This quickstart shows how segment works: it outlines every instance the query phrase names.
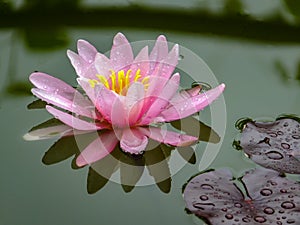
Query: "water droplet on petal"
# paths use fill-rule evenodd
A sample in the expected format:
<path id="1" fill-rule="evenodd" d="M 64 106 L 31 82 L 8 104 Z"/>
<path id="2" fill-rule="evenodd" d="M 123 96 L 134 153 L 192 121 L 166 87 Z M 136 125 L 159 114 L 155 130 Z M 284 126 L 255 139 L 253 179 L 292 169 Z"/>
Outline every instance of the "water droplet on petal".
<path id="1" fill-rule="evenodd" d="M 254 220 L 259 223 L 263 223 L 267 221 L 266 220 L 263 216 L 258 216 L 254 217 Z"/>
<path id="2" fill-rule="evenodd" d="M 287 202 L 283 202 L 281 205 L 282 208 L 287 209 L 291 209 L 295 207 L 295 204 L 293 202 L 285 201 Z"/>
<path id="3" fill-rule="evenodd" d="M 279 160 L 283 158 L 283 155 L 280 153 L 276 151 L 270 151 L 266 153 L 267 157 L 274 160 Z"/>
<path id="4" fill-rule="evenodd" d="M 262 189 L 260 192 L 260 194 L 264 196 L 268 196 L 272 194 L 273 193 L 272 190 L 268 189 Z"/>
<path id="5" fill-rule="evenodd" d="M 292 138 L 296 139 L 300 139 L 300 135 L 292 135 Z"/>
<path id="6" fill-rule="evenodd" d="M 184 58 L 184 56 L 183 55 L 179 55 L 178 60 L 183 60 Z"/>

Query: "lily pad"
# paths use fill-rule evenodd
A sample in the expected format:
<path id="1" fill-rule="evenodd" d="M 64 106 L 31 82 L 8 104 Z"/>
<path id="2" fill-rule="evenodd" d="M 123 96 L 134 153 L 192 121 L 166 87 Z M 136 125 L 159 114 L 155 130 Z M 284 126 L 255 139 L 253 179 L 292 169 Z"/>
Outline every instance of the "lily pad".
<path id="1" fill-rule="evenodd" d="M 208 224 L 213 225 L 231 225 L 235 224 L 244 225 L 268 224 L 269 225 L 292 224 L 297 224 L 300 220 L 300 183 L 281 176 L 279 172 L 262 168 L 247 171 L 244 177 L 238 179 L 245 188 L 245 194 L 237 185 L 229 169 L 222 169 L 203 173 L 192 178 L 187 184 L 184 189 L 184 198 L 187 210 L 202 219 Z"/>
<path id="2" fill-rule="evenodd" d="M 290 118 L 282 117 L 273 122 L 268 122 L 248 121 L 243 127 L 240 141 L 240 145 L 245 153 L 256 163 L 264 167 L 281 172 L 300 174 L 300 122 L 294 118 Z"/>

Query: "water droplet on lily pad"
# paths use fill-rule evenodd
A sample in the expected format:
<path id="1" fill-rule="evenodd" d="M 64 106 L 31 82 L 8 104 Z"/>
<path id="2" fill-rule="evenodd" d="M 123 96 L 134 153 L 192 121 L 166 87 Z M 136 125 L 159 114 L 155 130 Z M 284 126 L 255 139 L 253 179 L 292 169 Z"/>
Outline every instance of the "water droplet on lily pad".
<path id="1" fill-rule="evenodd" d="M 300 139 L 297 137 L 300 137 L 299 123 L 300 119 L 284 117 L 281 117 L 272 122 L 269 121 L 265 122 L 255 121 L 247 119 L 240 120 L 236 123 L 236 127 L 241 131 L 241 137 L 239 141 L 239 145 L 246 154 L 256 163 L 267 168 L 275 170 L 284 173 L 291 173 L 300 174 Z"/>
<path id="2" fill-rule="evenodd" d="M 296 221 L 300 221 L 300 183 L 281 176 L 279 172 L 262 168 L 247 171 L 243 177 L 236 180 L 232 176 L 230 170 L 226 169 L 222 169 L 205 172 L 193 177 L 187 184 L 183 192 L 184 198 L 188 211 L 196 215 L 200 218 L 204 218 L 209 224 L 216 225 L 228 225 L 237 224 L 241 225 L 252 224 L 275 224 L 279 225 L 296 223 Z M 245 188 L 245 192 L 239 189 L 235 182 L 241 181 Z M 292 202 L 288 195 L 292 194 L 294 196 Z"/>

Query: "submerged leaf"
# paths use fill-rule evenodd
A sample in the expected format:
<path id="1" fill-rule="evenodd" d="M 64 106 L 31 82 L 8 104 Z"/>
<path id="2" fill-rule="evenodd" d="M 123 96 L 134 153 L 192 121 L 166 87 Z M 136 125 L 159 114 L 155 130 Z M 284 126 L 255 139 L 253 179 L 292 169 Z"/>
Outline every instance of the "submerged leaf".
<path id="1" fill-rule="evenodd" d="M 246 172 L 245 176 L 239 179 L 246 190 L 246 195 L 240 190 L 234 182 L 231 172 L 227 169 L 223 169 L 206 172 L 192 178 L 185 187 L 184 192 L 184 196 L 187 210 L 199 217 L 204 219 L 208 224 L 215 225 L 227 225 L 238 224 L 242 225 L 255 224 L 266 224 L 270 225 L 287 224 L 295 224 L 300 221 L 300 185 L 299 183 L 280 176 L 278 172 L 261 168 Z"/>
<path id="2" fill-rule="evenodd" d="M 245 124 L 240 141 L 240 145 L 245 153 L 255 162 L 267 168 L 273 169 L 282 172 L 293 173 L 300 174 L 300 122 L 293 118 L 282 117 L 273 122 L 265 122 L 251 121 Z"/>

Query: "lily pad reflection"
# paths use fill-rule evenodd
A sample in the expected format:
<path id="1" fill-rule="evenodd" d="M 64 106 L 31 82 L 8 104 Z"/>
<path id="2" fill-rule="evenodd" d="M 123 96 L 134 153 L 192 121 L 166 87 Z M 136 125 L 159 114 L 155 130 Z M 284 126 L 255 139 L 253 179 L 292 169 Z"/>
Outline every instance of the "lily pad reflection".
<path id="1" fill-rule="evenodd" d="M 258 224 L 278 225 L 283 224 L 297 224 L 300 220 L 300 185 L 298 182 L 289 180 L 285 177 L 281 177 L 279 173 L 275 171 L 262 168 L 249 171 L 239 180 L 243 185 L 246 191 L 245 194 L 236 184 L 229 169 L 222 169 L 203 173 L 192 178 L 187 184 L 184 189 L 184 199 L 186 203 L 186 207 L 188 211 L 203 219 L 207 224 L 216 225 L 230 225 L 237 224 L 241 225 Z"/>
<path id="2" fill-rule="evenodd" d="M 253 161 L 262 166 L 281 172 L 300 174 L 300 126 L 299 119 L 295 117 L 282 117 L 273 122 L 246 121 L 242 128 L 241 138 L 239 144 L 243 150 Z"/>

